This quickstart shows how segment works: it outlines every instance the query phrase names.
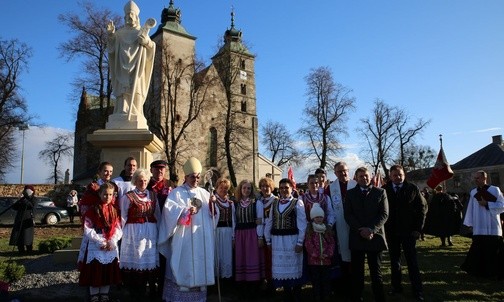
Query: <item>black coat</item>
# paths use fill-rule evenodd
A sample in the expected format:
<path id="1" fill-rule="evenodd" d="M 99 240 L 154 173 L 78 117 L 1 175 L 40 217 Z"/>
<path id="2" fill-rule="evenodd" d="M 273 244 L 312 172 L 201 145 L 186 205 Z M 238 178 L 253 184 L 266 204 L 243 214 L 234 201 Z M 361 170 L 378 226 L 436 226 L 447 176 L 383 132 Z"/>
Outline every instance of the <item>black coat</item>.
<path id="1" fill-rule="evenodd" d="M 446 193 L 436 193 L 432 198 L 429 204 L 429 210 L 427 214 L 424 230 L 424 233 L 436 236 L 443 237 L 451 236 L 457 234 L 459 234 L 462 221 L 462 211 L 463 207 L 461 202 L 455 197 L 453 197 Z"/>
<path id="2" fill-rule="evenodd" d="M 28 245 L 33 245 L 34 233 L 34 210 L 36 206 L 36 199 L 32 196 L 31 198 L 27 198 L 23 197 L 11 206 L 12 208 L 17 211 L 11 235 L 9 245 L 15 246 Z"/>
<path id="3" fill-rule="evenodd" d="M 408 182 L 404 181 L 400 190 L 396 193 L 393 187 L 393 183 L 389 182 L 383 187 L 386 191 L 388 199 L 390 213 L 385 228 L 388 236 L 407 236 L 411 235 L 413 231 L 422 232 L 428 207 L 425 199 L 416 185 Z"/>
<path id="4" fill-rule="evenodd" d="M 368 251 L 380 251 L 388 249 L 385 237 L 384 223 L 387 221 L 389 209 L 387 200 L 387 196 L 384 190 L 380 188 L 372 187 L 366 197 L 363 195 L 360 187 L 357 186 L 347 191 L 345 202 L 343 203 L 345 220 L 349 226 L 349 246 L 350 250 Z M 372 230 L 373 234 L 373 238 L 369 240 L 361 238 L 359 228 L 366 227 Z"/>

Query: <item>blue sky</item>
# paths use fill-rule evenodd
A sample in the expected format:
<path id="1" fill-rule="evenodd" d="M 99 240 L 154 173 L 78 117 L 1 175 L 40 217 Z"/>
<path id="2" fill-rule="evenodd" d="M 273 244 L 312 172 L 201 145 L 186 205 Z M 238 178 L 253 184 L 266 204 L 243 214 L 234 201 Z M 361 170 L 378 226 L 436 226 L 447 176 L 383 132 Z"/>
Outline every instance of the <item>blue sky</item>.
<path id="1" fill-rule="evenodd" d="M 230 9 L 234 6 L 236 27 L 242 30 L 244 39 L 256 55 L 257 110 L 260 125 L 269 120 L 281 121 L 294 133 L 299 127 L 306 96 L 304 78 L 313 67 L 328 66 L 332 69 L 335 80 L 352 89 L 355 97 L 357 110 L 352 113 L 347 124 L 349 136 L 341 138 L 347 148 L 340 157 L 359 164 L 360 148 L 364 140 L 355 133 L 361 119 L 367 117 L 376 98 L 405 109 L 413 116 L 433 120 L 423 135 L 417 139 L 417 143 L 430 146 L 437 152 L 439 148 L 439 134 L 443 134 L 443 145 L 449 162 L 454 163 L 490 143 L 491 136 L 503 134 L 502 102 L 504 98 L 504 1 L 496 0 L 475 1 L 471 0 L 351 1 L 328 0 L 314 1 L 175 1 L 175 6 L 182 10 L 182 24 L 189 33 L 197 37 L 196 45 L 198 55 L 208 62 L 215 52 L 218 41 L 230 24 Z M 71 102 L 71 80 L 80 71 L 78 62 L 68 63 L 59 57 L 57 46 L 70 38 L 71 33 L 57 21 L 58 14 L 81 11 L 77 1 L 70 0 L 25 1 L 4 1 L 0 13 L 1 39 L 17 38 L 33 48 L 34 55 L 30 61 L 29 72 L 22 74 L 20 83 L 31 113 L 39 115 L 39 122 L 58 131 L 74 130 L 76 104 Z M 154 17 L 159 23 L 162 8 L 169 5 L 169 0 L 137 0 L 142 24 L 149 17 Z M 121 16 L 125 0 L 93 1 L 99 7 L 107 7 Z M 304 179 L 310 166 L 297 172 L 295 177 Z M 19 179 L 13 171 L 12 181 Z"/>

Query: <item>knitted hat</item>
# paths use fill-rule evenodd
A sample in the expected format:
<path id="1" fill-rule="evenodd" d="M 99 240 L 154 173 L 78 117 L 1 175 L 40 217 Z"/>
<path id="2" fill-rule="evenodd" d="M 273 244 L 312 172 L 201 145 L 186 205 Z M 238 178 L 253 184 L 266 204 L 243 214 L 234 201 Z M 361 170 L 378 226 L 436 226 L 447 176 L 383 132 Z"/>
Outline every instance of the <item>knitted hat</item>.
<path id="1" fill-rule="evenodd" d="M 197 173 L 201 173 L 202 169 L 202 166 L 199 160 L 194 157 L 192 157 L 188 159 L 184 165 L 183 168 L 184 173 L 186 176 L 189 175 Z"/>
<path id="2" fill-rule="evenodd" d="M 313 219 L 316 217 L 324 217 L 324 212 L 323 210 L 318 203 L 314 203 L 311 209 L 310 214 L 310 218 Z"/>
<path id="3" fill-rule="evenodd" d="M 31 185 L 26 185 L 24 188 L 23 193 L 25 193 L 27 197 L 34 195 L 35 191 L 34 187 Z"/>

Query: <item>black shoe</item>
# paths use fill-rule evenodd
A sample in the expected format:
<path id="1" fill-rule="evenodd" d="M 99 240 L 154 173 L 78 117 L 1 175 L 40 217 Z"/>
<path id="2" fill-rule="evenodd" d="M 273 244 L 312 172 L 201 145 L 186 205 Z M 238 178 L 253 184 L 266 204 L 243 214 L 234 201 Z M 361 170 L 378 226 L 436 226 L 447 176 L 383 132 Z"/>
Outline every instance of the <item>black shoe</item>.
<path id="1" fill-rule="evenodd" d="M 424 296 L 422 292 L 417 292 L 415 295 L 416 302 L 417 301 L 421 302 L 424 301 Z"/>

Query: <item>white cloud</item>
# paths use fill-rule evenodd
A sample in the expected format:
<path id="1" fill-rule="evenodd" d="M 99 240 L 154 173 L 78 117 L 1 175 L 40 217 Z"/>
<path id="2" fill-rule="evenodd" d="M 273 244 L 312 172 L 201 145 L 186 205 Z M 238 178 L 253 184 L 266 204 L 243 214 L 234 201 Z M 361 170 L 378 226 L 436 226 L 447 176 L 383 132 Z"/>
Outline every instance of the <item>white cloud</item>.
<path id="1" fill-rule="evenodd" d="M 55 138 L 58 134 L 71 133 L 72 131 L 65 129 L 46 127 L 42 128 L 40 127 L 30 126 L 29 130 L 25 130 L 24 151 L 24 156 L 23 183 L 28 184 L 39 184 L 52 183 L 46 179 L 51 175 L 52 167 L 47 164 L 39 158 L 38 154 L 44 147 L 45 143 Z M 5 174 L 5 184 L 16 184 L 20 183 L 21 173 L 22 135 L 22 131 L 17 138 L 14 146 L 18 152 L 18 157 L 13 159 L 13 168 Z M 70 178 L 72 178 L 73 172 L 73 158 L 64 158 L 60 164 L 62 173 L 68 169 L 70 169 Z"/>
<path id="2" fill-rule="evenodd" d="M 471 131 L 473 133 L 480 133 L 489 132 L 501 130 L 503 128 L 498 127 L 495 127 L 491 128 L 483 129 Z"/>

